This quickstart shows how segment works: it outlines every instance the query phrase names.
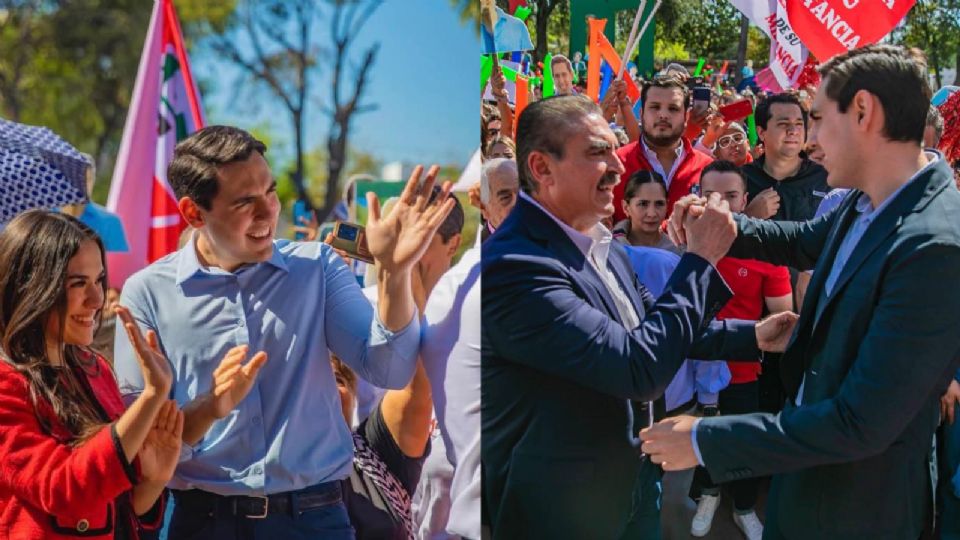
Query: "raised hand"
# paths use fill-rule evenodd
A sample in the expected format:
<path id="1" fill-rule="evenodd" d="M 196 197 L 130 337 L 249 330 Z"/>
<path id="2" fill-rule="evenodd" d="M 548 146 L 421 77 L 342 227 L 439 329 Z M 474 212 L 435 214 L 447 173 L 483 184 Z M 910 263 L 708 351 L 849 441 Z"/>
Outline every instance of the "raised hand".
<path id="1" fill-rule="evenodd" d="M 311 211 L 311 216 L 308 220 L 305 216 L 299 216 L 299 223 L 294 224 L 293 228 L 295 232 L 304 234 L 304 241 L 314 241 L 318 238 L 319 232 L 319 225 L 315 211 Z"/>
<path id="2" fill-rule="evenodd" d="M 381 217 L 379 201 L 373 192 L 367 194 L 368 206 L 370 210 L 366 231 L 369 250 L 382 269 L 394 272 L 410 270 L 425 252 L 438 228 L 455 205 L 455 201 L 448 197 L 451 186 L 449 182 L 445 182 L 439 194 L 430 201 L 439 168 L 434 164 L 430 169 L 421 186 L 420 178 L 423 171 L 423 166 L 417 166 L 412 173 L 398 201 L 386 216 Z"/>
<path id="3" fill-rule="evenodd" d="M 744 211 L 744 215 L 761 219 L 768 219 L 774 216 L 778 212 L 780 204 L 780 195 L 772 188 L 767 188 L 756 195 L 748 204 Z"/>
<path id="4" fill-rule="evenodd" d="M 168 361 L 159 348 L 156 333 L 149 329 L 145 338 L 129 310 L 122 306 L 117 306 L 116 311 L 122 322 L 140 365 L 144 383 L 144 392 L 149 392 L 159 396 L 166 396 L 169 392 L 172 382 L 172 371 Z"/>
<path id="5" fill-rule="evenodd" d="M 684 227 L 684 222 L 688 213 L 697 216 L 702 215 L 703 207 L 706 203 L 706 199 L 696 194 L 691 194 L 683 197 L 676 202 L 672 213 L 667 223 L 667 233 L 672 242 L 679 247 L 685 246 L 687 242 Z"/>
<path id="6" fill-rule="evenodd" d="M 688 211 L 683 224 L 689 252 L 699 255 L 715 266 L 720 259 L 725 256 L 737 235 L 737 229 L 727 202 L 721 198 L 720 193 L 712 193 L 702 211 Z"/>
<path id="7" fill-rule="evenodd" d="M 758 346 L 762 351 L 769 352 L 784 352 L 788 344 L 799 317 L 796 313 L 787 311 L 772 315 L 757 323 L 755 329 L 757 338 Z"/>
<path id="8" fill-rule="evenodd" d="M 182 433 L 184 425 L 184 416 L 174 400 L 167 400 L 156 416 L 155 422 L 144 443 L 137 455 L 139 461 L 142 480 L 166 484 L 172 477 L 178 463 L 180 454 Z"/>
<path id="9" fill-rule="evenodd" d="M 213 388 L 210 393 L 210 399 L 212 399 L 212 414 L 218 419 L 226 416 L 246 397 L 253 385 L 257 375 L 267 359 L 267 355 L 264 351 L 259 352 L 247 363 L 243 364 L 249 349 L 247 345 L 241 345 L 230 349 L 214 372 Z"/>

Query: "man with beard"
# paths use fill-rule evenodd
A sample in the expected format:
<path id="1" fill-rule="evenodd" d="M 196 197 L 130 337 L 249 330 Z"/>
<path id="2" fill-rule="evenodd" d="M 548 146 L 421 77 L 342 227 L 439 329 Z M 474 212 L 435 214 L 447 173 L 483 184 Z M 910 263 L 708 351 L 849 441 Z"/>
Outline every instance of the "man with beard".
<path id="1" fill-rule="evenodd" d="M 615 203 L 614 223 L 626 218 L 621 203 L 627 181 L 637 170 L 648 170 L 657 172 L 663 177 L 667 185 L 667 214 L 668 218 L 675 202 L 695 189 L 698 184 L 702 169 L 712 161 L 711 157 L 695 149 L 689 140 L 683 137 L 690 115 L 689 92 L 684 82 L 678 76 L 656 76 L 644 85 L 641 91 L 642 110 L 641 115 L 642 137 L 638 140 L 622 147 L 616 152 L 625 167 L 620 184 L 614 189 Z"/>
<path id="2" fill-rule="evenodd" d="M 641 514 L 657 525 L 656 482 L 660 470 L 639 457 L 635 430 L 649 421 L 649 416 L 634 413 L 630 400 L 646 401 L 660 397 L 685 358 L 756 358 L 758 345 L 766 350 L 778 349 L 792 331 L 792 313 L 755 325 L 741 321 L 710 322 L 731 294 L 714 267 L 732 241 L 733 217 L 717 193 L 691 229 L 687 250 L 657 302 L 638 282 L 623 248 L 599 222 L 614 211 L 613 189 L 624 169 L 614 150 L 616 140 L 598 105 L 583 96 L 559 96 L 530 104 L 521 115 L 518 124 L 518 165 L 522 192 L 515 208 L 482 248 L 481 404 L 483 488 L 493 538 L 584 538 L 610 540 L 621 537 L 629 518 Z M 651 488 L 637 490 L 652 495 L 635 502 L 631 494 L 638 483 Z"/>

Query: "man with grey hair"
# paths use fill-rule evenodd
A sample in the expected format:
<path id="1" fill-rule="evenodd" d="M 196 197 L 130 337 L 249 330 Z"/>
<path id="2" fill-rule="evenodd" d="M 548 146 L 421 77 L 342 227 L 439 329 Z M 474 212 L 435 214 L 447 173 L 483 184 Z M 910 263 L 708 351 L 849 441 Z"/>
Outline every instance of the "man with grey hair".
<path id="1" fill-rule="evenodd" d="M 927 115 L 925 127 L 923 134 L 923 147 L 926 148 L 936 149 L 939 145 L 940 140 L 944 129 L 944 123 L 943 118 L 936 106 L 930 105 Z"/>
<path id="2" fill-rule="evenodd" d="M 481 188 L 480 192 L 481 206 L 481 213 L 485 222 L 485 226 L 481 233 L 484 242 L 506 218 L 516 203 L 519 187 L 519 182 L 516 162 L 512 159 L 500 158 L 495 158 L 484 163 L 481 170 Z"/>
<path id="3" fill-rule="evenodd" d="M 582 96 L 560 96 L 533 103 L 520 116 L 518 126 L 518 169 L 522 192 L 514 209 L 483 248 L 481 440 L 484 467 L 483 488 L 493 538 L 620 538 L 630 521 L 644 521 L 643 531 L 659 531 L 658 469 L 638 455 L 637 429 L 651 420 L 653 406 L 641 410 L 639 403 L 660 398 L 685 358 L 755 358 L 759 344 L 767 351 L 784 346 L 792 326 L 787 316 L 756 325 L 741 321 L 709 322 L 731 295 L 715 267 L 736 235 L 728 205 L 716 194 L 696 221 L 691 218 L 688 249 L 658 301 L 638 282 L 626 253 L 599 222 L 613 213 L 613 189 L 624 169 L 615 152 L 616 140 L 598 105 Z M 634 501 L 634 487 L 639 485 L 640 502 Z"/>

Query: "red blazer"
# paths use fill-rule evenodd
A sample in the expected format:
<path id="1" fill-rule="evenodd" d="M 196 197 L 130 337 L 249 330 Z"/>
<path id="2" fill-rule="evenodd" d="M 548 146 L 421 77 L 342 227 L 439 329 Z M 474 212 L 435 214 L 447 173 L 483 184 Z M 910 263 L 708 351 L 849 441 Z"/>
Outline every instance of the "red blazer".
<path id="1" fill-rule="evenodd" d="M 681 138 L 684 154 L 681 163 L 668 187 L 667 200 L 667 217 L 669 218 L 675 203 L 684 196 L 691 193 L 691 188 L 699 183 L 701 170 L 715 159 L 695 149 L 686 138 Z M 614 224 L 627 217 L 622 207 L 622 203 L 626 185 L 632 175 L 639 170 L 653 170 L 645 156 L 639 139 L 622 147 L 617 152 L 626 169 L 619 182 L 614 188 Z"/>
<path id="2" fill-rule="evenodd" d="M 156 529 L 162 524 L 164 495 L 147 514 L 143 522 L 133 515 L 131 490 L 138 478 L 136 463 L 127 463 L 113 425 L 107 425 L 86 443 L 76 447 L 69 446 L 71 434 L 56 418 L 49 404 L 41 404 L 40 413 L 51 427 L 50 431 L 42 429 L 29 399 L 26 379 L 4 360 L 0 360 L 0 491 L 0 539 L 25 540 L 86 538 L 112 540 L 120 519 L 133 540 L 138 538 L 137 528 Z M 111 368 L 102 357 L 96 356 L 96 373 L 86 375 L 90 389 L 111 421 L 115 421 L 125 409 Z"/>

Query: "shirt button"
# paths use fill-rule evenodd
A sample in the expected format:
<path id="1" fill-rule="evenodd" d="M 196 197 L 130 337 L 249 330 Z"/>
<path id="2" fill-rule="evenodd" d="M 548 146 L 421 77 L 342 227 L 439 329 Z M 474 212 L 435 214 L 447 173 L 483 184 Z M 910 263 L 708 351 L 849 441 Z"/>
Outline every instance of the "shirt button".
<path id="1" fill-rule="evenodd" d="M 262 474 L 263 471 L 261 466 L 260 465 L 256 465 L 253 470 L 255 474 Z"/>
<path id="2" fill-rule="evenodd" d="M 242 327 L 246 324 L 242 318 L 241 319 L 237 319 L 237 323 L 236 321 L 237 326 Z"/>
<path id="3" fill-rule="evenodd" d="M 261 421 L 261 418 L 258 416 L 256 416 L 252 418 L 252 421 L 253 425 L 260 425 Z"/>
<path id="4" fill-rule="evenodd" d="M 76 526 L 76 530 L 81 533 L 86 532 L 89 528 L 89 524 L 88 520 L 84 519 L 80 519 L 82 520 L 79 520 Z"/>

